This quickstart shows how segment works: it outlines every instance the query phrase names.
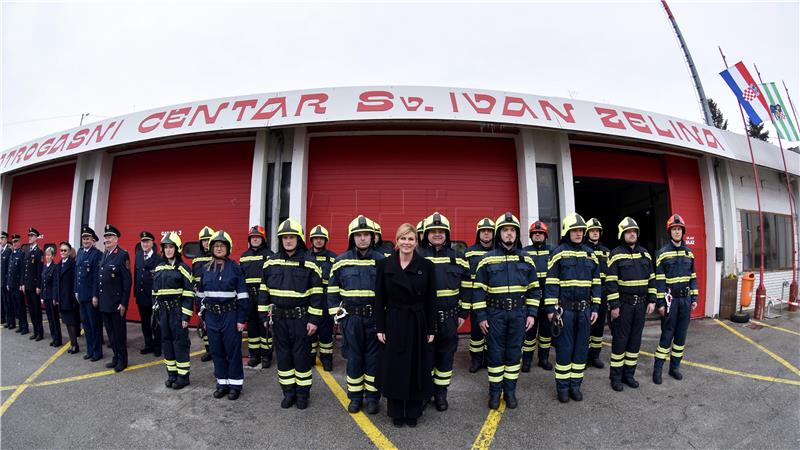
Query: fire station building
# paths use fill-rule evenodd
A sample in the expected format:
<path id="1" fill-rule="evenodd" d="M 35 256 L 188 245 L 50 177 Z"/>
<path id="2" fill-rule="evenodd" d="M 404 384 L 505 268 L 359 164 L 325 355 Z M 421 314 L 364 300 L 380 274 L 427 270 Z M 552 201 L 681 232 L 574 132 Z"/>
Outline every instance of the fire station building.
<path id="1" fill-rule="evenodd" d="M 511 210 L 522 220 L 524 231 L 537 218 L 549 224 L 551 244 L 559 239 L 560 218 L 573 211 L 599 219 L 604 227 L 603 242 L 611 249 L 618 244 L 616 224 L 625 216 L 632 216 L 641 227 L 641 243 L 653 253 L 668 240 L 665 223 L 670 214 L 679 212 L 687 223 L 687 242 L 695 251 L 700 297 L 695 317 L 719 315 L 722 277 L 758 270 L 759 240 L 755 185 L 759 185 L 763 214 L 767 296 L 787 298 L 792 262 L 790 207 L 780 149 L 766 142 L 752 141 L 759 178 L 755 181 L 747 140 L 741 135 L 654 112 L 571 99 L 473 89 L 404 86 L 332 88 L 220 98 L 138 112 L 49 135 L 3 151 L 0 155 L 0 228 L 23 236 L 31 225 L 42 231 L 44 244 L 66 240 L 77 244 L 83 222 L 100 232 L 107 222 L 122 230 L 120 245 L 132 252 L 141 231 L 180 233 L 184 242 L 197 240 L 197 232 L 205 225 L 228 231 L 234 239 L 234 257 L 245 251 L 248 226 L 261 223 L 272 237 L 280 220 L 297 218 L 307 229 L 319 223 L 331 230 L 330 248 L 337 253 L 346 249 L 346 225 L 356 214 L 364 214 L 381 224 L 385 239 L 392 240 L 398 224 L 413 223 L 437 210 L 450 218 L 454 239 L 473 244 L 477 220 Z M 788 150 L 785 154 L 797 211 L 800 155 Z M 131 318 L 138 319 L 135 302 L 131 301 Z"/>

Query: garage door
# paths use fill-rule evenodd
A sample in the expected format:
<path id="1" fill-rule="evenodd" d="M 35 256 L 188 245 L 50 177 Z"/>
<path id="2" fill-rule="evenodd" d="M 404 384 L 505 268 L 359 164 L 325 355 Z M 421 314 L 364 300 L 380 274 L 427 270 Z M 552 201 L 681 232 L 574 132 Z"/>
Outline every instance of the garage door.
<path id="1" fill-rule="evenodd" d="M 496 217 L 508 210 L 518 213 L 519 207 L 515 146 L 512 139 L 439 136 L 349 136 L 345 137 L 319 137 L 310 139 L 306 225 L 324 224 L 331 233 L 331 249 L 339 254 L 347 248 L 347 224 L 358 214 L 363 214 L 380 222 L 386 239 L 393 240 L 397 227 L 406 221 L 415 225 L 421 219 L 437 210 L 449 218 L 453 232 L 452 238 L 474 244 L 475 224 L 484 216 Z"/>
<path id="2" fill-rule="evenodd" d="M 197 240 L 197 232 L 205 225 L 228 231 L 234 241 L 233 257 L 237 258 L 247 248 L 246 239 L 248 227 L 250 192 L 254 142 L 238 142 L 188 147 L 118 156 L 114 159 L 112 180 L 110 187 L 107 222 L 119 228 L 122 234 L 120 245 L 131 253 L 132 266 L 134 249 L 141 231 L 146 230 L 155 234 L 158 240 L 165 231 L 177 231 L 184 242 Z M 129 319 L 139 320 L 139 314 L 131 297 Z"/>
<path id="3" fill-rule="evenodd" d="M 23 243 L 27 243 L 27 230 L 31 227 L 37 228 L 43 235 L 41 244 L 60 242 L 69 238 L 69 225 L 75 165 L 72 163 L 16 176 L 12 180 L 11 200 L 9 209 L 8 228 L 9 235 L 15 233 L 21 235 Z"/>

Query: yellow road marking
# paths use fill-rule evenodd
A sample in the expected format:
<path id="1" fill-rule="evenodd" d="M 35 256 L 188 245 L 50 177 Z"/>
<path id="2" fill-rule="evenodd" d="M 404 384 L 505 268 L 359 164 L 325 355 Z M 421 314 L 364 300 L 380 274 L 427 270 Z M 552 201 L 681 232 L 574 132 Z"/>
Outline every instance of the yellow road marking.
<path id="1" fill-rule="evenodd" d="M 367 436 L 377 448 L 382 450 L 387 449 L 398 449 L 372 422 L 362 411 L 356 414 L 349 414 L 350 416 Z M 317 372 L 334 395 L 346 410 L 349 400 L 345 392 L 330 373 L 320 369 L 320 365 L 318 363 L 315 367 Z"/>
<path id="2" fill-rule="evenodd" d="M 505 401 L 502 401 L 498 410 L 490 410 L 484 423 L 472 446 L 472 450 L 484 450 L 489 448 L 491 444 L 505 409 Z"/>
<path id="3" fill-rule="evenodd" d="M 55 353 L 42 365 L 26 379 L 24 383 L 16 388 L 16 389 L 11 395 L 0 407 L 0 418 L 14 402 L 40 374 L 70 347 L 69 343 L 64 345 Z"/>
<path id="4" fill-rule="evenodd" d="M 714 319 L 714 321 L 732 333 L 761 350 L 774 359 L 783 365 L 800 378 L 800 369 L 799 369 L 781 357 L 750 338 L 739 332 L 728 325 L 717 319 Z"/>
<path id="5" fill-rule="evenodd" d="M 760 326 L 778 330 L 781 331 L 799 336 L 800 336 L 800 332 L 798 332 L 781 327 L 771 325 L 754 320 L 751 319 L 751 323 L 752 322 Z"/>

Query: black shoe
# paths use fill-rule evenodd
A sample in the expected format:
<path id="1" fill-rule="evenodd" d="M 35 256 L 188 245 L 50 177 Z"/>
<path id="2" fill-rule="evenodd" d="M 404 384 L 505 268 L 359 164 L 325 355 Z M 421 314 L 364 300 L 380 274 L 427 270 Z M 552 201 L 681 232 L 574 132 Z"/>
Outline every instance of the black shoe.
<path id="1" fill-rule="evenodd" d="M 114 367 L 114 371 L 118 373 L 121 372 L 127 368 L 127 364 L 124 364 L 120 362 Z"/>
<path id="2" fill-rule="evenodd" d="M 94 362 L 98 361 L 102 359 L 102 356 L 98 357 L 96 357 L 94 356 L 90 358 L 90 361 Z"/>
<path id="3" fill-rule="evenodd" d="M 296 405 L 297 409 L 302 410 L 303 410 L 307 408 L 309 404 L 309 398 L 307 397 L 298 397 L 296 401 Z"/>
<path id="4" fill-rule="evenodd" d="M 248 368 L 254 369 L 259 368 L 257 367 L 261 365 L 261 358 L 259 357 L 251 357 L 248 362 L 247 365 Z"/>
<path id="5" fill-rule="evenodd" d="M 165 382 L 165 386 L 168 388 L 172 388 L 177 379 L 172 377 L 169 377 Z"/>
<path id="6" fill-rule="evenodd" d="M 377 414 L 379 411 L 379 404 L 378 400 L 368 400 L 366 406 L 365 411 L 367 414 L 372 415 Z"/>
<path id="7" fill-rule="evenodd" d="M 654 369 L 652 375 L 652 380 L 655 384 L 659 385 L 662 384 L 662 371 L 659 369 Z"/>
<path id="8" fill-rule="evenodd" d="M 60 347 L 64 344 L 62 342 L 56 341 L 53 346 L 56 347 Z"/>
<path id="9" fill-rule="evenodd" d="M 22 329 L 24 330 L 20 331 L 20 335 L 27 335 L 30 331 L 26 329 Z"/>
<path id="10" fill-rule="evenodd" d="M 82 357 L 84 358 L 82 359 L 87 360 L 91 358 L 91 355 L 87 354 Z"/>
<path id="11" fill-rule="evenodd" d="M 352 414 L 358 413 L 361 409 L 362 405 L 362 400 L 360 399 L 351 399 L 349 404 L 348 407 L 348 412 Z"/>
<path id="12" fill-rule="evenodd" d="M 393 421 L 393 425 L 398 428 L 402 428 L 404 425 L 405 424 L 405 420 L 400 418 L 394 418 Z"/>
<path id="13" fill-rule="evenodd" d="M 323 369 L 323 370 L 328 372 L 332 371 L 332 360 L 327 359 L 321 361 Z"/>
<path id="14" fill-rule="evenodd" d="M 291 407 L 295 404 L 295 399 L 294 395 L 285 395 L 281 402 L 281 408 L 286 409 L 290 408 Z"/>
<path id="15" fill-rule="evenodd" d="M 683 376 L 679 370 L 679 369 L 675 368 L 677 369 L 670 368 L 669 371 L 669 375 L 673 377 L 674 379 L 678 380 L 682 380 L 683 378 Z"/>
<path id="16" fill-rule="evenodd" d="M 604 363 L 598 358 L 594 358 L 589 361 L 589 365 L 596 368 L 601 369 L 605 367 Z"/>
<path id="17" fill-rule="evenodd" d="M 496 410 L 498 410 L 500 405 L 500 392 L 496 392 L 498 393 L 490 393 L 489 398 L 488 405 L 489 409 Z"/>
<path id="18" fill-rule="evenodd" d="M 39 335 L 34 339 L 36 342 L 41 341 L 43 340 L 43 336 L 41 335 Z"/>
<path id="19" fill-rule="evenodd" d="M 179 376 L 176 381 L 175 381 L 171 387 L 176 390 L 179 390 L 189 385 L 190 385 L 190 380 L 188 375 L 184 375 L 186 376 Z"/>
<path id="20" fill-rule="evenodd" d="M 17 328 L 16 326 L 7 326 L 8 329 L 13 330 Z"/>
<path id="21" fill-rule="evenodd" d="M 110 369 L 115 367 L 117 365 L 116 361 L 113 361 L 112 359 L 112 361 L 105 364 L 105 367 Z"/>
<path id="22" fill-rule="evenodd" d="M 32 340 L 36 340 L 38 338 L 38 334 L 34 333 L 29 339 Z"/>
<path id="23" fill-rule="evenodd" d="M 268 358 L 262 358 L 262 363 L 261 361 L 262 367 L 262 369 L 265 369 L 270 367 L 272 363 L 272 358 L 270 357 Z"/>
<path id="24" fill-rule="evenodd" d="M 522 363 L 521 370 L 523 373 L 527 373 L 530 372 L 531 368 L 532 362 L 531 360 L 523 360 Z"/>
<path id="25" fill-rule="evenodd" d="M 161 349 L 154 349 L 153 352 L 153 356 L 155 357 L 159 357 L 163 354 L 162 353 Z"/>
<path id="26" fill-rule="evenodd" d="M 219 388 L 221 389 L 216 389 L 213 393 L 213 397 L 217 399 L 220 399 L 226 396 L 230 392 L 229 388 Z"/>
<path id="27" fill-rule="evenodd" d="M 406 425 L 412 428 L 416 427 L 417 423 L 417 419 L 415 418 L 407 418 L 405 421 Z"/>
<path id="28" fill-rule="evenodd" d="M 80 352 L 80 347 L 76 345 L 74 348 L 73 354 L 76 354 Z"/>
<path id="29" fill-rule="evenodd" d="M 632 376 L 630 377 L 625 377 L 622 381 L 630 387 L 635 389 L 639 387 L 639 383 Z"/>
<path id="30" fill-rule="evenodd" d="M 623 382 L 616 381 L 612 381 L 611 384 L 611 386 L 613 390 L 618 392 L 623 391 L 624 387 L 625 386 L 621 383 Z"/>
<path id="31" fill-rule="evenodd" d="M 433 403 L 437 411 L 443 412 L 447 410 L 449 406 L 447 399 L 447 395 L 446 392 L 441 392 L 435 394 Z"/>
<path id="32" fill-rule="evenodd" d="M 142 355 L 153 353 L 153 349 L 150 347 L 145 347 L 138 352 Z"/>
<path id="33" fill-rule="evenodd" d="M 548 360 L 544 359 L 546 360 L 539 360 L 538 365 L 540 367 L 544 370 L 549 371 L 551 371 L 553 368 L 552 364 Z"/>
<path id="34" fill-rule="evenodd" d="M 506 392 L 503 396 L 505 400 L 506 406 L 509 409 L 513 409 L 517 408 L 518 404 L 518 402 L 515 395 L 515 392 Z"/>
<path id="35" fill-rule="evenodd" d="M 77 352 L 74 347 L 69 347 L 71 348 L 67 350 L 67 353 L 72 354 L 78 353 Z"/>
<path id="36" fill-rule="evenodd" d="M 566 391 L 557 391 L 558 401 L 562 403 L 566 403 L 570 401 L 570 396 L 568 392 Z"/>
<path id="37" fill-rule="evenodd" d="M 475 373 L 478 371 L 482 368 L 483 364 L 482 360 L 477 358 L 473 358 L 470 365 L 469 370 L 470 373 Z"/>
<path id="38" fill-rule="evenodd" d="M 53 341 L 51 341 L 48 345 L 52 347 L 56 346 L 55 345 L 55 342 Z"/>
<path id="39" fill-rule="evenodd" d="M 583 400 L 582 394 L 579 389 L 573 389 L 569 390 L 569 397 L 573 400 L 579 402 Z"/>
<path id="40" fill-rule="evenodd" d="M 227 393 L 227 398 L 230 400 L 236 400 L 240 397 L 241 391 L 237 390 L 230 390 L 228 394 Z"/>
<path id="41" fill-rule="evenodd" d="M 203 362 L 207 362 L 211 360 L 212 358 L 211 354 L 207 352 L 202 356 L 201 357 L 201 361 Z"/>

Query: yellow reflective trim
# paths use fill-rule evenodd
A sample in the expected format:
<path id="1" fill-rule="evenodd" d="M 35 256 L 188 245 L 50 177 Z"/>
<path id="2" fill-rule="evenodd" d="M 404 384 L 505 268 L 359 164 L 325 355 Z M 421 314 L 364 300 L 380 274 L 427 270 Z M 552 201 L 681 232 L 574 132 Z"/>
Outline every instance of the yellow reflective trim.
<path id="1" fill-rule="evenodd" d="M 160 289 L 156 291 L 153 292 L 153 295 L 156 296 L 179 295 L 180 295 L 184 292 L 182 288 L 177 288 L 175 289 Z"/>
<path id="2" fill-rule="evenodd" d="M 454 296 L 459 294 L 459 290 L 457 289 L 453 289 L 451 290 L 437 290 L 436 293 L 437 297 L 445 297 Z"/>
<path id="3" fill-rule="evenodd" d="M 321 316 L 322 316 L 323 310 L 318 308 L 310 307 L 308 307 L 308 313 L 312 315 Z"/>
<path id="4" fill-rule="evenodd" d="M 592 280 L 560 280 L 560 287 L 591 287 L 592 283 Z"/>
<path id="5" fill-rule="evenodd" d="M 331 274 L 344 266 L 374 266 L 376 261 L 373 259 L 365 259 L 361 260 L 357 259 L 341 259 L 343 260 L 336 261 L 332 267 Z"/>
<path id="6" fill-rule="evenodd" d="M 193 298 L 195 297 L 195 295 L 194 291 L 188 290 L 183 290 L 182 294 L 180 294 L 184 297 L 188 297 Z"/>
<path id="7" fill-rule="evenodd" d="M 260 283 L 262 279 L 261 277 L 254 277 L 250 278 L 246 278 L 245 281 L 246 284 L 251 284 Z"/>
<path id="8" fill-rule="evenodd" d="M 667 278 L 665 280 L 667 284 L 687 283 L 690 282 L 691 278 L 690 276 L 683 276 L 679 277 Z"/>
<path id="9" fill-rule="evenodd" d="M 273 296 L 283 297 L 300 298 L 304 298 L 316 294 L 322 294 L 324 290 L 320 287 L 314 287 L 302 292 L 298 292 L 290 290 L 269 289 L 268 292 Z"/>
<path id="10" fill-rule="evenodd" d="M 491 294 L 508 293 L 523 293 L 528 290 L 526 286 L 516 285 L 509 286 L 504 286 L 488 287 L 487 291 Z"/>
<path id="11" fill-rule="evenodd" d="M 376 293 L 372 290 L 352 290 L 340 289 L 339 294 L 343 297 L 374 297 Z"/>
<path id="12" fill-rule="evenodd" d="M 269 312 L 269 305 L 263 305 L 259 304 L 257 307 L 257 311 L 261 313 L 262 312 Z"/>
<path id="13" fill-rule="evenodd" d="M 649 280 L 643 279 L 645 280 L 618 280 L 617 283 L 621 286 L 629 287 L 646 286 L 649 284 Z"/>
<path id="14" fill-rule="evenodd" d="M 240 257 L 239 262 L 241 263 L 257 261 L 263 261 L 263 256 L 261 255 L 254 255 L 252 256 L 244 256 Z"/>
<path id="15" fill-rule="evenodd" d="M 477 256 L 482 256 L 484 255 L 488 252 L 484 250 L 473 250 L 465 253 L 465 257 L 467 258 L 471 258 Z"/>
<path id="16" fill-rule="evenodd" d="M 193 310 L 188 308 L 182 307 L 181 309 L 181 313 L 187 316 L 192 316 L 193 314 Z"/>
<path id="17" fill-rule="evenodd" d="M 478 309 L 485 309 L 487 306 L 486 302 L 484 301 L 480 302 L 476 302 L 472 303 L 472 308 L 473 310 Z"/>

